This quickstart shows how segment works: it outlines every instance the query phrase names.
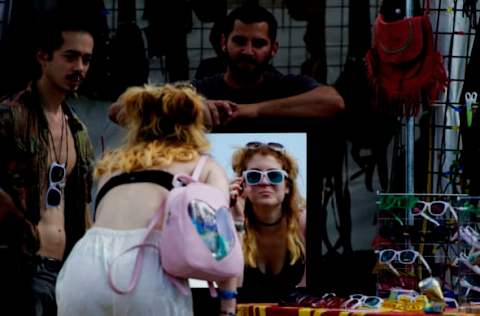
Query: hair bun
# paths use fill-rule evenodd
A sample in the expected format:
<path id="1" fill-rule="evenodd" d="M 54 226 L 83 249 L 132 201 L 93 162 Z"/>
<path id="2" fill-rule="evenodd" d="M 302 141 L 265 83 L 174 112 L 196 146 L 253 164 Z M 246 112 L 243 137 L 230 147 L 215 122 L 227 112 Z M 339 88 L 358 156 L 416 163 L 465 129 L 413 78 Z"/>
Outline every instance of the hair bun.
<path id="1" fill-rule="evenodd" d="M 186 87 L 178 87 L 171 85 L 166 85 L 163 89 L 163 111 L 166 117 L 177 124 L 184 125 L 190 125 L 195 123 L 198 121 L 201 111 L 201 104 L 198 97 L 192 88 Z"/>

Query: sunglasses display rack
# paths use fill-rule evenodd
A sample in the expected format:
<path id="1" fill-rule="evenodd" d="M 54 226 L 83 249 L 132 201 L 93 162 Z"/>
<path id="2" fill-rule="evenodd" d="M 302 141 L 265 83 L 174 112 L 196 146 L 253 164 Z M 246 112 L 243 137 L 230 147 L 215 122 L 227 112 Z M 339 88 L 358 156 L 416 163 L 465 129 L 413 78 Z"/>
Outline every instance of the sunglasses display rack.
<path id="1" fill-rule="evenodd" d="M 479 208 L 480 197 L 464 197 L 459 199 L 459 220 L 459 227 L 456 235 L 454 236 L 459 246 L 458 251 L 458 255 L 453 265 L 458 269 L 458 278 L 456 284 L 456 290 L 458 294 L 459 303 L 463 305 L 470 305 L 480 302 L 480 206 Z"/>
<path id="2" fill-rule="evenodd" d="M 460 213 L 466 206 L 465 200 L 460 199 L 467 195 L 449 194 L 378 194 L 378 205 L 377 222 L 378 233 L 373 243 L 374 248 L 377 255 L 377 264 L 374 271 L 377 275 L 377 295 L 386 298 L 394 291 L 403 291 L 420 294 L 419 282 L 431 276 L 435 277 L 441 285 L 446 296 L 456 298 L 459 293 L 460 268 L 458 270 L 458 261 L 461 245 L 457 237 L 459 227 L 466 226 L 464 213 Z M 478 282 L 480 290 L 480 273 Z"/>

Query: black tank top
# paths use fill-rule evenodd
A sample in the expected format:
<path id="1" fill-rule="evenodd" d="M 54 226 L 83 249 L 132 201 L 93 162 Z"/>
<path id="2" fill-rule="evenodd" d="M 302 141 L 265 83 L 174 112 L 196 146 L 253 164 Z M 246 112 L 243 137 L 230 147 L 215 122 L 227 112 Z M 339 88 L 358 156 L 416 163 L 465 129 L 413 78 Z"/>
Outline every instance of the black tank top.
<path id="1" fill-rule="evenodd" d="M 278 274 L 264 273 L 258 268 L 254 268 L 245 266 L 244 273 L 243 285 L 241 289 L 239 289 L 239 302 L 277 302 L 282 298 L 293 292 L 303 276 L 305 264 L 305 259 L 302 255 L 293 265 L 290 265 L 290 252 L 288 252 L 286 256 L 282 269 Z"/>
<path id="2" fill-rule="evenodd" d="M 110 178 L 100 189 L 97 194 L 95 201 L 94 216 L 93 216 L 95 220 L 96 210 L 98 205 L 102 199 L 111 189 L 115 187 L 123 184 L 136 183 L 144 182 L 157 184 L 162 186 L 166 189 L 170 191 L 173 187 L 172 183 L 174 176 L 170 173 L 165 171 L 159 170 L 145 170 L 141 171 L 135 171 L 127 173 L 123 173 L 116 176 Z"/>

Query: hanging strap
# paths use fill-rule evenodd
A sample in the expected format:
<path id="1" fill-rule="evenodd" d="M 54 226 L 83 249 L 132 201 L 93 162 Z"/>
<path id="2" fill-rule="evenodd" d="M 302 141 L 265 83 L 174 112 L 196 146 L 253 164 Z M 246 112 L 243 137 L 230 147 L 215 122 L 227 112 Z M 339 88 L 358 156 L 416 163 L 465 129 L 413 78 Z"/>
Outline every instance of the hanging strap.
<path id="1" fill-rule="evenodd" d="M 148 238 L 154 229 L 155 224 L 160 220 L 165 208 L 165 201 L 154 215 L 150 221 L 144 238 L 140 244 L 128 248 L 115 257 L 109 265 L 108 268 L 108 282 L 113 291 L 118 294 L 127 294 L 133 291 L 138 283 L 144 259 L 144 250 L 148 247 L 154 248 L 160 252 L 160 248 L 155 244 L 147 243 Z M 121 256 L 139 247 L 132 275 L 126 289 L 121 289 L 115 285 L 112 274 L 115 261 Z M 179 289 L 182 294 L 187 295 L 188 293 L 188 286 L 178 278 L 171 275 L 164 271 L 165 274 L 174 285 Z"/>
<path id="2" fill-rule="evenodd" d="M 150 243 L 146 243 L 153 230 L 155 225 L 160 219 L 164 211 L 165 206 L 165 202 L 163 202 L 159 209 L 155 213 L 150 221 L 145 235 L 143 239 L 140 244 L 128 248 L 115 257 L 109 265 L 108 270 L 108 282 L 113 291 L 119 294 L 127 294 L 131 292 L 136 286 L 139 279 L 144 257 L 144 252 L 145 248 L 149 247 L 154 248 L 160 251 L 159 247 L 157 245 Z M 115 285 L 112 275 L 115 262 L 119 257 L 139 247 L 139 251 L 138 251 L 132 276 L 126 289 L 121 289 Z"/>

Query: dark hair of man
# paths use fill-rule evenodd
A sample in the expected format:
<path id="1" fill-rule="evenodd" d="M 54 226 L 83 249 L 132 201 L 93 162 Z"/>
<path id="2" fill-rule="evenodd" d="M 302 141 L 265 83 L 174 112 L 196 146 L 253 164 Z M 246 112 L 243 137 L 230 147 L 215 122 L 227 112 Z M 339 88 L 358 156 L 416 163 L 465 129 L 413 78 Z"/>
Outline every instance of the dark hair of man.
<path id="1" fill-rule="evenodd" d="M 93 28 L 90 27 L 84 14 L 77 12 L 56 9 L 45 12 L 37 17 L 36 21 L 34 21 L 34 40 L 32 53 L 34 54 L 38 51 L 41 51 L 47 54 L 50 59 L 53 55 L 53 52 L 61 48 L 64 41 L 63 36 L 63 32 L 73 31 L 76 32 L 84 32 L 94 36 L 93 32 Z M 35 62 L 36 63 L 32 65 L 31 78 L 35 80 L 40 78 L 42 71 L 39 64 Z M 33 60 L 36 60 L 33 54 Z"/>
<path id="2" fill-rule="evenodd" d="M 93 33 L 89 25 L 84 21 L 88 20 L 85 16 L 76 12 L 61 10 L 51 10 L 41 15 L 38 20 L 38 26 L 35 46 L 36 50 L 39 50 L 48 54 L 48 56 L 52 56 L 53 52 L 58 49 L 63 45 L 63 32 L 73 31 L 74 32 L 84 32 L 90 34 L 93 38 Z"/>
<path id="3" fill-rule="evenodd" d="M 272 42 L 276 40 L 277 28 L 277 22 L 275 18 L 271 12 L 264 8 L 255 4 L 248 4 L 237 8 L 230 12 L 226 19 L 225 23 L 224 34 L 226 39 L 233 30 L 234 26 L 236 20 L 239 20 L 245 24 L 250 24 L 255 23 L 266 22 L 268 25 L 268 32 L 269 37 Z"/>

